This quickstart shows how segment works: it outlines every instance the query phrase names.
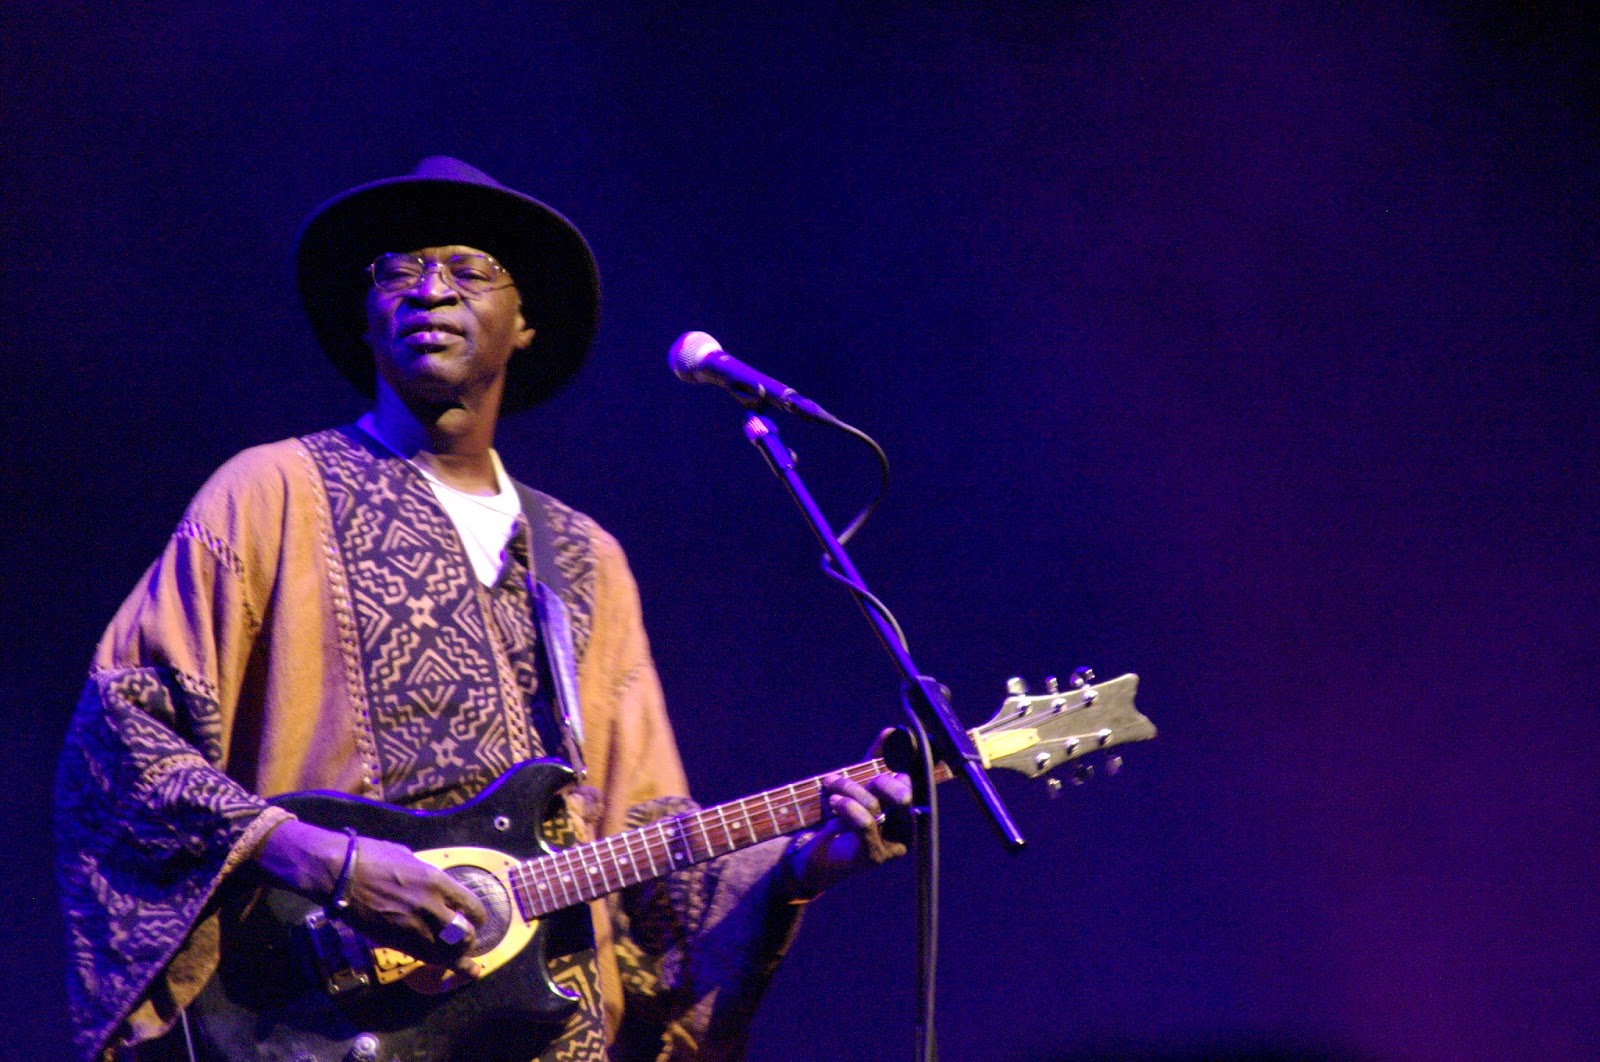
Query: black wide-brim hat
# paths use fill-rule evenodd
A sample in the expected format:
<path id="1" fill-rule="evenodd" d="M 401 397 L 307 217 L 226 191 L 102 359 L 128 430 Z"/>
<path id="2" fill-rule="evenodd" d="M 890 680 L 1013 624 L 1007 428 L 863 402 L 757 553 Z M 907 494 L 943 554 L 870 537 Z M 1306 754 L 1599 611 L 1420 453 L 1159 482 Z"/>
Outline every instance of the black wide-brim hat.
<path id="1" fill-rule="evenodd" d="M 316 338 L 338 370 L 369 398 L 375 393 L 375 361 L 366 340 L 366 294 L 371 282 L 366 267 L 381 253 L 451 245 L 467 245 L 493 255 L 510 274 L 521 296 L 524 318 L 535 331 L 533 342 L 510 360 L 501 409 L 507 413 L 527 409 L 547 399 L 574 376 L 587 355 L 598 325 L 600 294 L 597 266 L 586 240 L 572 223 L 546 204 L 504 186 L 466 163 L 447 157 L 424 158 L 412 174 L 363 184 L 326 201 L 311 214 L 299 233 L 296 256 L 297 278 L 305 309 Z"/>

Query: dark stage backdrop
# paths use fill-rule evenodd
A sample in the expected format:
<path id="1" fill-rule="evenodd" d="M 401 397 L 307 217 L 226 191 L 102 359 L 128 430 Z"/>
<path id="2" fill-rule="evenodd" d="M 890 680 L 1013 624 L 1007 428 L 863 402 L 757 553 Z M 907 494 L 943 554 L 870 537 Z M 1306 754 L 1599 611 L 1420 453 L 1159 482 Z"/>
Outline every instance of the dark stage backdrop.
<path id="1" fill-rule="evenodd" d="M 298 221 L 328 194 L 454 153 L 569 213 L 594 241 L 607 287 L 606 317 L 589 371 L 550 407 L 504 425 L 502 453 L 520 475 L 593 514 L 630 548 L 687 764 L 702 799 L 726 799 L 852 760 L 898 712 L 893 678 L 849 602 L 817 573 L 814 546 L 720 394 L 671 380 L 663 354 L 678 332 L 698 327 L 882 439 L 899 476 L 855 555 L 970 725 L 991 714 L 1009 674 L 1136 671 L 1160 740 L 1131 750 L 1124 774 L 1048 800 L 1040 783 L 1003 782 L 1031 846 L 1007 857 L 959 790 L 947 795 L 940 1034 L 946 1059 L 1016 1062 L 1103 1058 L 1579 1059 L 1600 1056 L 1597 693 L 1596 34 L 1581 4 L 900 3 L 692 6 L 607 3 L 251 4 L 7 4 L 0 62 L 5 312 L 3 686 L 6 1059 L 66 1057 L 60 936 L 49 866 L 53 761 L 94 639 L 210 470 L 239 448 L 353 419 L 360 404 L 320 358 L 300 317 L 287 266 Z M 899 864 L 822 899 L 774 985 L 750 1044 L 757 1060 L 907 1057 L 913 1016 L 912 874 Z M 865 453 L 800 424 L 785 430 L 831 513 L 845 517 L 873 485 Z"/>

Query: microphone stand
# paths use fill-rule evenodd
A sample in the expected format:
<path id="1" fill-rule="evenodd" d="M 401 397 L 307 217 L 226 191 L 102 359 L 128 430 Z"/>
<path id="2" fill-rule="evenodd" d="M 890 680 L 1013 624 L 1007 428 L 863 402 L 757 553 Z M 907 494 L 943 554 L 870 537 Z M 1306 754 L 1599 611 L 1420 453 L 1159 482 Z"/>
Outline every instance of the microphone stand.
<path id="1" fill-rule="evenodd" d="M 864 581 L 799 475 L 794 454 L 784 445 L 772 420 L 758 412 L 752 412 L 743 426 L 747 438 L 757 447 L 802 511 L 837 570 L 849 579 L 864 613 L 901 674 L 906 702 L 929 733 L 935 754 L 965 779 L 981 807 L 985 810 L 1007 848 L 1019 849 L 1026 844 L 982 765 L 979 753 L 950 708 L 947 693 L 936 680 L 921 673 L 889 623 L 876 609 L 864 603 L 860 595 L 868 592 Z"/>
<path id="2" fill-rule="evenodd" d="M 803 513 L 837 572 L 845 576 L 857 602 L 901 675 L 903 697 L 925 758 L 930 752 L 962 776 L 1009 850 L 1019 850 L 1026 843 L 994 788 L 970 737 L 953 714 L 945 688 L 917 668 L 904 644 L 869 590 L 797 471 L 796 457 L 783 443 L 774 422 L 759 412 L 766 402 L 757 399 L 744 425 L 745 436 L 755 445 Z M 938 836 L 930 758 L 928 774 L 915 786 L 919 808 L 913 810 L 913 843 L 918 847 L 919 975 L 919 1029 L 918 1058 L 935 1059 L 933 971 L 936 952 Z"/>

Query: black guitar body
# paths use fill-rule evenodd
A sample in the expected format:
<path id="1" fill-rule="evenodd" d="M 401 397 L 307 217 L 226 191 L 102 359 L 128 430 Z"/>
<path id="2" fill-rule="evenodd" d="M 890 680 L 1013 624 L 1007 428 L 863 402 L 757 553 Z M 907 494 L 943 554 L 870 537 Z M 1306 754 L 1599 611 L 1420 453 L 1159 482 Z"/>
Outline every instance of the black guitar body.
<path id="1" fill-rule="evenodd" d="M 531 941 L 506 963 L 482 979 L 439 994 L 422 994 L 401 982 L 363 987 L 335 996 L 327 992 L 318 973 L 304 920 L 320 908 L 296 893 L 270 888 L 240 890 L 224 904 L 220 969 L 189 1011 L 199 1057 L 216 1062 L 340 1062 L 371 1059 L 381 1062 L 530 1062 L 559 1032 L 578 1002 L 550 981 L 545 959 L 594 947 L 588 906 L 580 904 L 541 918 Z M 493 849 L 523 860 L 550 853 L 540 831 L 556 793 L 573 780 L 566 765 L 549 760 L 520 763 L 468 804 L 442 812 L 416 812 L 332 792 L 293 793 L 274 801 L 307 822 L 329 828 L 354 827 L 361 835 L 395 841 L 417 851 L 463 846 Z"/>
<path id="2" fill-rule="evenodd" d="M 603 895 L 821 822 L 825 812 L 822 776 L 630 831 L 553 856 L 541 830 L 573 773 L 557 760 L 519 763 L 471 802 L 444 812 L 413 812 L 336 793 L 299 793 L 276 801 L 312 824 L 399 842 L 475 891 L 492 915 L 473 952 L 488 976 L 451 987 L 436 967 L 423 967 L 398 980 L 331 994 L 325 982 L 356 983 L 357 962 L 329 965 L 328 924 L 308 930 L 306 918 L 322 922 L 318 906 L 287 890 L 228 888 L 223 899 L 220 969 L 189 1009 L 201 1059 L 216 1062 L 530 1062 L 551 1045 L 580 1002 L 552 982 L 545 959 L 579 955 L 594 948 L 590 913 L 582 898 Z M 1081 757 L 1157 736 L 1155 727 L 1133 705 L 1138 676 L 1129 674 L 1094 686 L 1085 681 L 1036 696 L 1016 687 L 992 720 L 970 733 L 994 766 L 1036 777 Z M 539 909 L 570 901 L 571 905 L 532 921 L 522 918 L 504 883 L 514 879 L 523 895 L 543 895 Z M 139 1058 L 160 1062 L 186 1058 L 181 1027 Z M 841 771 L 861 785 L 890 768 L 879 758 Z M 396 955 L 384 952 L 390 977 L 412 970 Z M 334 955 L 366 953 L 335 943 Z M 942 763 L 934 774 L 941 782 L 954 774 Z M 416 990 L 426 984 L 447 990 L 432 994 Z"/>

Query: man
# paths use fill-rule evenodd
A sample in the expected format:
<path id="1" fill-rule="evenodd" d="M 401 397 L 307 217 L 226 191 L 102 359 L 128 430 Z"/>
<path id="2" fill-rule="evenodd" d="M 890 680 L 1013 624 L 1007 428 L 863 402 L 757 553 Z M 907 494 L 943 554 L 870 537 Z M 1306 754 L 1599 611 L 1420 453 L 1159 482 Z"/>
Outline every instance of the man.
<path id="1" fill-rule="evenodd" d="M 315 335 L 339 370 L 374 401 L 359 424 L 245 451 L 213 475 L 102 639 L 63 755 L 56 808 L 73 1014 L 84 1057 L 104 1057 L 173 1029 L 192 1037 L 185 1011 L 216 978 L 228 898 L 250 884 L 276 884 L 304 895 L 374 942 L 477 977 L 473 948 L 488 916 L 478 896 L 396 843 L 305 823 L 263 799 L 295 790 L 330 789 L 425 811 L 460 805 L 522 759 L 565 755 L 587 766 L 585 785 L 566 794 L 548 830 L 567 841 L 603 836 L 692 808 L 639 615 L 637 592 L 618 544 L 586 517 L 509 481 L 492 447 L 499 414 L 531 408 L 568 381 L 585 357 L 598 320 L 596 265 L 582 235 L 555 211 L 453 159 L 433 158 L 410 175 L 360 186 L 323 204 L 302 229 L 297 255 L 300 288 Z M 550 975 L 582 1001 L 567 1025 L 549 1030 L 539 1058 L 731 1058 L 805 900 L 858 869 L 905 851 L 879 832 L 886 808 L 910 802 L 906 779 L 886 774 L 863 786 L 839 776 L 826 782 L 826 823 L 814 833 L 758 845 L 590 904 L 592 942 L 550 957 Z M 554 584 L 570 625 L 578 708 L 562 711 L 560 654 L 535 622 L 536 579 Z M 541 533 L 557 571 L 533 571 Z"/>

